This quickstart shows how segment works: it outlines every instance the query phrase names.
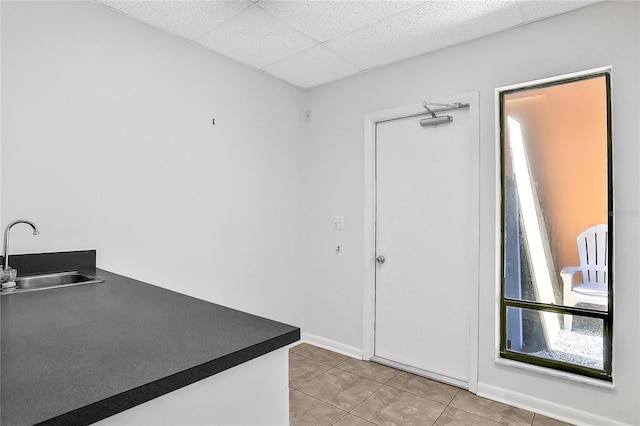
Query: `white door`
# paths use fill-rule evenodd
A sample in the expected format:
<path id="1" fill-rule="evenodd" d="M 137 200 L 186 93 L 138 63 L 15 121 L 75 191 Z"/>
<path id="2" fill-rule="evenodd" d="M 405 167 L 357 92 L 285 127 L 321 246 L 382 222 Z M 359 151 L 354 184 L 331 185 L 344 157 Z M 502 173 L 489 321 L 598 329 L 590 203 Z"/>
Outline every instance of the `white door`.
<path id="1" fill-rule="evenodd" d="M 394 365 L 460 386 L 467 386 L 469 379 L 471 302 L 476 300 L 470 292 L 477 291 L 477 229 L 477 203 L 473 198 L 477 187 L 472 146 L 474 126 L 468 108 L 441 113 L 453 116 L 453 122 L 432 127 L 420 127 L 419 120 L 428 116 L 397 119 L 376 124 L 376 256 L 384 256 L 384 263 L 376 263 L 375 292 L 375 316 L 374 359 Z"/>

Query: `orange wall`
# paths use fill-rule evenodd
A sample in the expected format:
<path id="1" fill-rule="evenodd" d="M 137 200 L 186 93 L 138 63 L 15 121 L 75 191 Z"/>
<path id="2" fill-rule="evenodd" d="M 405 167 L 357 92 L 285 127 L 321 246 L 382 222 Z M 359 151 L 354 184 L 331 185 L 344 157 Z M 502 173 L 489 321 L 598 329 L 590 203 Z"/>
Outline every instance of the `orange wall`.
<path id="1" fill-rule="evenodd" d="M 604 76 L 576 82 L 510 94 L 505 97 L 505 114 L 520 120 L 532 174 L 537 184 L 537 192 L 544 215 L 557 272 L 563 267 L 578 265 L 579 259 L 576 242 L 577 235 L 588 227 L 600 223 L 607 223 L 607 141 L 606 84 Z M 504 172 L 510 172 L 510 166 Z"/>

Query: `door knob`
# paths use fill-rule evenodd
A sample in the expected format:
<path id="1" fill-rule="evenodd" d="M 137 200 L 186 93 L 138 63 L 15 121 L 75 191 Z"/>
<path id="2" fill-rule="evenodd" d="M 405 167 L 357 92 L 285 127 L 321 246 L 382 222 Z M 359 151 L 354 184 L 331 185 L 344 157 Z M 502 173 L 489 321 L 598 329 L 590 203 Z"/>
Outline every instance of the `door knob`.
<path id="1" fill-rule="evenodd" d="M 379 264 L 384 264 L 386 260 L 385 256 L 381 255 L 380 255 L 376 257 L 376 262 Z"/>

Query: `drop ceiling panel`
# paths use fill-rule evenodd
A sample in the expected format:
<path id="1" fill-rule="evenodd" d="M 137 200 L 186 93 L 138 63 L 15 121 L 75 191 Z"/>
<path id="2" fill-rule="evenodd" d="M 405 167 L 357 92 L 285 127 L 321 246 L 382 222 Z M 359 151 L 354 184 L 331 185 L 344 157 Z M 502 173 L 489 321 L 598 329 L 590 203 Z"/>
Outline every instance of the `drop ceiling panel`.
<path id="1" fill-rule="evenodd" d="M 418 5 L 425 1 L 304 1 L 278 1 L 263 0 L 257 4 L 271 15 L 319 42 L 323 42 L 348 33 Z"/>
<path id="2" fill-rule="evenodd" d="M 286 81 L 302 88 L 307 88 L 316 86 L 327 82 L 332 81 L 357 73 L 360 70 L 320 44 L 314 47 L 268 67 L 263 70 L 282 80 Z"/>
<path id="3" fill-rule="evenodd" d="M 93 0 L 157 28 L 192 40 L 216 52 L 238 61 L 263 70 L 281 79 L 304 88 L 308 88 L 351 75 L 363 70 L 388 64 L 498 32 L 514 26 L 545 18 L 599 2 L 604 0 L 335 0 L 232 0 Z"/>
<path id="4" fill-rule="evenodd" d="M 213 50 L 238 61 L 260 68 L 264 67 L 296 54 L 315 45 L 315 41 L 273 18 L 256 5 L 252 5 L 220 26 L 214 29 L 196 41 Z"/>
<path id="5" fill-rule="evenodd" d="M 391 63 L 493 33 L 521 23 L 521 15 L 515 1 L 494 1 L 479 2 L 456 2 L 432 1 L 347 35 L 325 43 L 326 46 L 362 69 L 366 69 Z"/>
<path id="6" fill-rule="evenodd" d="M 138 20 L 160 29 L 179 35 L 188 39 L 193 39 L 202 35 L 211 29 L 227 20 L 244 9 L 250 6 L 250 2 L 244 0 L 230 1 L 157 1 L 143 0 L 131 1 L 109 0 L 98 0 L 99 2 L 115 9 Z"/>

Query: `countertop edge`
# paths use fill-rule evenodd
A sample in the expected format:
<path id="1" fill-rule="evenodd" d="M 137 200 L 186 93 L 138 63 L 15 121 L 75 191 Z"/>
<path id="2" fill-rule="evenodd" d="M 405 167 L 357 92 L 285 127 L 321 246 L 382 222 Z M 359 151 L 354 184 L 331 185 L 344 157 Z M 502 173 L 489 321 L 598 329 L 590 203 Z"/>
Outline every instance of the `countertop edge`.
<path id="1" fill-rule="evenodd" d="M 37 425 L 87 425 L 104 419 L 171 392 L 221 372 L 288 345 L 300 339 L 300 328 L 296 329 L 221 357 L 124 392 L 112 396 L 39 423 Z"/>

